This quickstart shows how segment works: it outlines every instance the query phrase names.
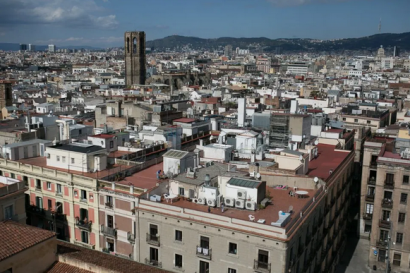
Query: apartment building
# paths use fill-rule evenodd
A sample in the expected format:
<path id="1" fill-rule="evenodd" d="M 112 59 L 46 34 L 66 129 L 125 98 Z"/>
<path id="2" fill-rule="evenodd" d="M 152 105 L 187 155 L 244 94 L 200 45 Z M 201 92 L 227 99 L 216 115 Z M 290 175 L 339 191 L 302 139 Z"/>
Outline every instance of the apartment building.
<path id="1" fill-rule="evenodd" d="M 16 179 L 10 177 L 0 176 L 0 221 L 9 220 L 13 220 L 20 223 L 26 223 L 25 202 L 25 195 L 24 193 L 26 189 L 25 183 Z"/>
<path id="2" fill-rule="evenodd" d="M 387 260 L 390 264 L 393 271 L 410 272 L 409 265 L 410 259 L 408 253 L 410 249 L 410 240 L 408 236 L 409 224 L 407 220 L 407 213 L 410 177 L 410 156 L 409 152 L 406 148 L 401 152 L 396 152 L 395 150 L 393 139 L 379 140 L 381 139 L 370 139 L 365 142 L 364 149 L 362 178 L 361 203 L 360 236 L 370 239 L 369 260 L 370 267 L 374 265 L 380 268 L 386 268 Z"/>
<path id="3" fill-rule="evenodd" d="M 285 171 L 268 167 L 259 169 L 260 179 L 251 179 L 244 174 L 230 169 L 225 165 L 216 163 L 184 173 L 170 179 L 168 187 L 141 195 L 136 212 L 136 218 L 138 222 L 139 254 L 137 258 L 141 262 L 176 272 L 259 272 L 263 273 L 272 272 L 334 272 L 334 268 L 344 247 L 347 218 L 350 202 L 351 175 L 353 171 L 354 152 L 337 150 L 334 146 L 318 144 L 318 157 L 309 162 L 309 171 L 306 176 L 287 176 Z M 164 197 L 156 198 L 165 191 Z"/>

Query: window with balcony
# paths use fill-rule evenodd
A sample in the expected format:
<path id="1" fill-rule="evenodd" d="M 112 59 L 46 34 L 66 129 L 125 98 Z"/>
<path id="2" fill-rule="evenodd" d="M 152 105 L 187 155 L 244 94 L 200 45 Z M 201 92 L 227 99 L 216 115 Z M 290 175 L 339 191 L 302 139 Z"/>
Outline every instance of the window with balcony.
<path id="1" fill-rule="evenodd" d="M 410 180 L 409 177 L 410 179 L 409 175 L 403 175 L 403 182 L 402 183 L 406 185 L 408 185 Z"/>
<path id="2" fill-rule="evenodd" d="M 394 174 L 387 173 L 386 176 L 386 184 L 394 184 Z"/>
<path id="3" fill-rule="evenodd" d="M 61 184 L 57 184 L 56 190 L 57 194 L 62 194 L 62 188 Z"/>
<path id="4" fill-rule="evenodd" d="M 373 214 L 374 205 L 372 204 L 366 204 L 366 213 L 369 214 Z"/>
<path id="5" fill-rule="evenodd" d="M 202 236 L 200 238 L 200 247 L 203 249 L 209 249 L 210 241 L 208 237 Z"/>
<path id="6" fill-rule="evenodd" d="M 199 264 L 199 273 L 209 273 L 209 263 L 204 261 L 200 261 Z"/>
<path id="7" fill-rule="evenodd" d="M 404 223 L 405 221 L 406 214 L 404 213 L 399 213 L 398 218 L 398 222 L 400 223 Z"/>
<path id="8" fill-rule="evenodd" d="M 159 256 L 158 249 L 156 248 L 152 248 L 151 246 L 150 251 L 150 262 L 158 262 L 159 260 Z"/>
<path id="9" fill-rule="evenodd" d="M 393 265 L 398 266 L 400 266 L 401 262 L 401 254 L 399 253 L 394 253 L 393 258 Z"/>
<path id="10" fill-rule="evenodd" d="M 81 241 L 86 244 L 88 244 L 89 240 L 88 239 L 88 232 L 84 231 L 81 231 Z"/>
<path id="11" fill-rule="evenodd" d="M 178 254 L 175 254 L 175 267 L 180 268 L 184 267 L 183 266 L 183 259 L 182 255 Z"/>
<path id="12" fill-rule="evenodd" d="M 111 215 L 107 215 L 107 227 L 112 228 L 113 228 L 114 225 L 113 220 L 113 216 Z"/>
<path id="13" fill-rule="evenodd" d="M 407 203 L 407 198 L 408 194 L 406 193 L 401 193 L 400 202 L 400 203 L 405 204 Z"/>
<path id="14" fill-rule="evenodd" d="M 259 250 L 258 253 L 257 268 L 268 269 L 269 267 L 269 263 L 268 265 L 269 259 L 269 252 L 264 250 Z"/>
<path id="15" fill-rule="evenodd" d="M 88 210 L 86 209 L 81 208 L 80 211 L 80 220 L 85 221 L 89 220 L 88 219 Z"/>
<path id="16" fill-rule="evenodd" d="M 392 200 L 392 192 L 390 191 L 384 191 L 384 199 L 391 200 Z"/>
<path id="17" fill-rule="evenodd" d="M 175 230 L 175 241 L 182 241 L 182 231 L 179 230 Z"/>
<path id="18" fill-rule="evenodd" d="M 81 199 L 82 200 L 87 200 L 87 192 L 85 190 L 81 190 L 81 197 L 80 195 Z"/>
<path id="19" fill-rule="evenodd" d="M 368 195 L 370 196 L 374 196 L 375 194 L 375 187 L 369 186 L 367 192 Z"/>
<path id="20" fill-rule="evenodd" d="M 382 249 L 379 249 L 378 261 L 384 263 L 386 258 L 386 250 Z"/>
<path id="21" fill-rule="evenodd" d="M 382 230 L 381 228 L 380 233 L 380 238 L 379 236 L 380 241 L 384 241 L 388 240 L 388 238 L 389 232 L 386 230 Z"/>
<path id="22" fill-rule="evenodd" d="M 56 209 L 57 213 L 62 214 L 63 214 L 63 204 L 61 202 L 57 202 L 56 205 Z"/>
<path id="23" fill-rule="evenodd" d="M 383 210 L 382 213 L 382 219 L 386 221 L 389 221 L 390 219 L 390 214 L 391 212 L 387 210 Z"/>
<path id="24" fill-rule="evenodd" d="M 377 166 L 377 160 L 378 156 L 377 155 L 373 155 L 372 154 L 371 159 L 370 165 L 373 166 Z"/>
<path id="25" fill-rule="evenodd" d="M 403 240 L 403 233 L 397 233 L 396 236 L 396 244 L 402 244 Z"/>
<path id="26" fill-rule="evenodd" d="M 233 254 L 236 255 L 237 253 L 237 244 L 235 243 L 231 243 L 230 241 L 229 246 L 229 254 Z"/>
<path id="27" fill-rule="evenodd" d="M 114 242 L 112 241 L 107 241 L 107 247 L 108 251 L 113 252 L 115 251 L 114 244 Z"/>
<path id="28" fill-rule="evenodd" d="M 179 195 L 184 196 L 185 196 L 184 189 L 183 187 L 179 187 L 179 191 L 178 189 Z"/>

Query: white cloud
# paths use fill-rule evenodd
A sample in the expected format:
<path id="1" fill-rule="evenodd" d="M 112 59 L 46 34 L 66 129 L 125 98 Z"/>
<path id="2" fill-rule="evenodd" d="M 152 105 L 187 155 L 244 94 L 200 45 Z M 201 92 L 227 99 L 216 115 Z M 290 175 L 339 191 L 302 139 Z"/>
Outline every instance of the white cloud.
<path id="1" fill-rule="evenodd" d="M 0 11 L 0 24 L 56 24 L 75 27 L 84 27 L 110 29 L 115 28 L 119 25 L 115 15 L 111 14 L 107 14 L 106 10 L 97 4 L 96 0 L 2 0 L 2 8 Z"/>

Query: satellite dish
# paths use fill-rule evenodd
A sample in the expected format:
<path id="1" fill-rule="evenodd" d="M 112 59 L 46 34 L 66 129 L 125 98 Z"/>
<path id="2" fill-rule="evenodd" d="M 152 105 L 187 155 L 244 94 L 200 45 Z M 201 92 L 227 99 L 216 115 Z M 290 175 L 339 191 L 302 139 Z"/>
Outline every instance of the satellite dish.
<path id="1" fill-rule="evenodd" d="M 261 176 L 260 173 L 257 173 L 256 176 L 256 178 L 260 179 Z"/>
<path id="2" fill-rule="evenodd" d="M 317 146 L 319 142 L 317 141 L 319 140 L 315 140 L 314 144 Z"/>
<path id="3" fill-rule="evenodd" d="M 314 182 L 317 183 L 318 183 L 319 180 L 318 177 L 314 177 Z"/>

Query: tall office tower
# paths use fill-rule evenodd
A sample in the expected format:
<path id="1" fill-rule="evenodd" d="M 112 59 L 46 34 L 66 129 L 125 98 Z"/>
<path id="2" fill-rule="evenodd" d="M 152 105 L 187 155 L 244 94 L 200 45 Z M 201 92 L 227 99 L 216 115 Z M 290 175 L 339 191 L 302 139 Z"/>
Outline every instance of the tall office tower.
<path id="1" fill-rule="evenodd" d="M 399 57 L 400 56 L 400 52 L 399 47 L 395 46 L 394 45 L 394 50 L 393 57 Z"/>
<path id="2" fill-rule="evenodd" d="M 146 76 L 146 65 L 145 38 L 146 40 L 145 32 L 131 31 L 133 32 L 125 32 L 124 37 L 125 64 L 126 78 L 126 85 L 129 86 L 135 84 L 145 84 Z"/>
<path id="3" fill-rule="evenodd" d="M 231 57 L 233 53 L 233 50 L 232 45 L 227 45 L 226 47 L 225 45 L 224 54 L 226 57 Z"/>
<path id="4" fill-rule="evenodd" d="M 28 50 L 27 49 L 27 44 L 20 44 L 19 50 L 20 49 L 22 51 Z"/>
<path id="5" fill-rule="evenodd" d="M 50 45 L 48 45 L 48 52 L 52 52 L 52 53 L 56 52 L 56 46 L 52 44 Z"/>
<path id="6" fill-rule="evenodd" d="M 36 49 L 35 45 L 29 44 L 28 47 L 28 51 L 33 52 L 37 51 L 36 50 Z"/>

